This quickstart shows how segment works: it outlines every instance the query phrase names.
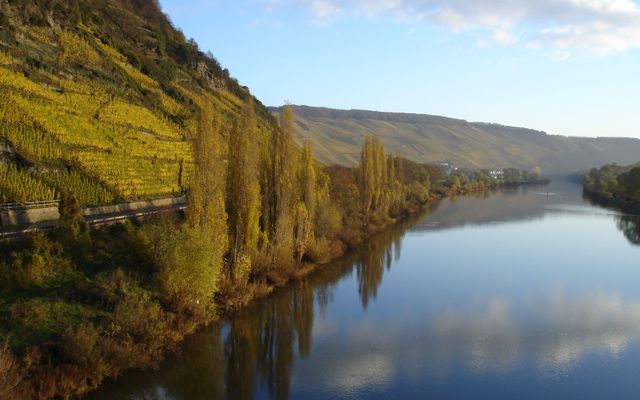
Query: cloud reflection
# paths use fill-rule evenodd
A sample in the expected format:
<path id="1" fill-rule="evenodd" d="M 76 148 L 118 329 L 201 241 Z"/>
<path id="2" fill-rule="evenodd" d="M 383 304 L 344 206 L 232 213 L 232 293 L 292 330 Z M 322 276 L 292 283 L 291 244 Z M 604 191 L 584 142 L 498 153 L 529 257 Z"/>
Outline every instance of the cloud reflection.
<path id="1" fill-rule="evenodd" d="M 522 368 L 529 368 L 546 377 L 559 377 L 567 374 L 591 356 L 613 360 L 621 356 L 631 344 L 640 342 L 640 301 L 625 301 L 620 295 L 598 293 L 580 297 L 569 297 L 559 292 L 546 299 L 532 299 L 516 302 L 497 297 L 473 304 L 464 309 L 453 309 L 409 323 L 405 321 L 388 321 L 384 324 L 349 322 L 347 343 L 342 335 L 324 339 L 325 343 L 319 351 L 324 354 L 321 360 L 315 359 L 301 367 L 303 375 L 312 374 L 331 391 L 352 392 L 365 387 L 382 387 L 390 385 L 397 376 L 405 375 L 417 380 L 428 378 L 437 381 L 444 381 L 458 368 L 477 375 L 503 375 Z"/>
<path id="2" fill-rule="evenodd" d="M 530 357 L 542 372 L 554 374 L 567 372 L 587 355 L 599 353 L 615 358 L 622 354 L 629 344 L 640 340 L 640 302 L 626 302 L 618 295 L 597 294 L 581 298 L 569 298 L 559 293 L 544 301 L 530 301 L 515 310 L 504 299 L 494 299 L 488 302 L 484 311 L 471 310 L 452 312 L 435 320 L 435 339 L 444 345 L 441 349 L 449 352 L 449 356 L 461 358 L 480 373 L 499 367 L 513 366 Z"/>

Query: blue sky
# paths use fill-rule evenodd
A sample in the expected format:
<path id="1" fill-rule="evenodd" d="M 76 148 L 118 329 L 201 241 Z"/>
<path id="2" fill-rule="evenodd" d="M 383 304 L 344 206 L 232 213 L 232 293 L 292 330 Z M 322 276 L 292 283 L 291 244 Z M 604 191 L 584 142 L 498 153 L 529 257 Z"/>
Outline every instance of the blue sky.
<path id="1" fill-rule="evenodd" d="M 287 100 L 293 103 L 335 108 L 424 113 L 540 129 L 552 134 L 583 136 L 640 136 L 640 4 L 631 0 L 160 0 L 163 9 L 186 36 L 196 39 L 202 50 L 209 51 L 266 105 L 281 105 Z"/>

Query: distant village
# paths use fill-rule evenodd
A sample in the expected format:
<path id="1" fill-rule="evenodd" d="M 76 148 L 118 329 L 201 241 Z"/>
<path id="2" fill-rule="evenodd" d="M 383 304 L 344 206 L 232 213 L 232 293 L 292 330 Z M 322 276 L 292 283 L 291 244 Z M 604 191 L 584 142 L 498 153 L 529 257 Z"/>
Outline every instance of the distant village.
<path id="1" fill-rule="evenodd" d="M 475 170 L 470 168 L 458 167 L 451 161 L 442 161 L 437 163 L 441 167 L 443 175 L 447 177 L 458 175 L 468 176 L 472 181 L 477 177 L 480 172 L 495 180 L 522 181 L 537 180 L 542 179 L 542 172 L 538 166 L 530 170 L 523 170 L 521 171 L 514 168 L 503 168 L 483 169 Z"/>

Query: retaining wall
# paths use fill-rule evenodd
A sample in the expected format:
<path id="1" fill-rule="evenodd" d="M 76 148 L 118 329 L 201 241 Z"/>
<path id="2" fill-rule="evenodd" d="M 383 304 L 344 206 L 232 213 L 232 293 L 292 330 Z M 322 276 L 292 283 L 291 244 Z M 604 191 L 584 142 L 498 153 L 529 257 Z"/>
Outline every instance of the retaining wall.
<path id="1" fill-rule="evenodd" d="M 0 211 L 0 226 L 5 227 L 13 227 L 33 225 L 35 224 L 54 225 L 59 218 L 58 207 L 49 207 L 21 210 L 6 210 Z M 173 198 L 126 203 L 108 206 L 89 208 L 83 210 L 84 217 L 90 217 L 100 215 L 120 214 L 140 210 L 165 208 L 177 205 L 186 204 L 186 197 Z"/>
<path id="2" fill-rule="evenodd" d="M 53 224 L 59 219 L 58 207 L 50 207 L 48 208 L 40 208 L 24 210 L 18 210 L 0 211 L 0 218 L 1 226 L 6 227 L 11 227 L 28 225 L 39 224 L 50 222 Z"/>
<path id="3" fill-rule="evenodd" d="M 186 197 L 181 197 L 179 198 L 173 198 L 154 200 L 133 202 L 101 207 L 88 208 L 83 211 L 84 216 L 86 217 L 109 214 L 117 214 L 148 209 L 164 208 L 176 205 L 186 204 Z"/>

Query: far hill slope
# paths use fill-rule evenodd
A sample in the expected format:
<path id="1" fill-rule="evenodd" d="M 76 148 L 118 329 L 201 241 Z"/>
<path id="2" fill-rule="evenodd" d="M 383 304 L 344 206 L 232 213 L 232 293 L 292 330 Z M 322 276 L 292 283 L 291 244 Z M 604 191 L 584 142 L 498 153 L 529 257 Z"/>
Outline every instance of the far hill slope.
<path id="1" fill-rule="evenodd" d="M 318 158 L 323 162 L 353 165 L 358 161 L 360 146 L 366 134 L 376 134 L 387 148 L 415 161 L 426 162 L 451 161 L 460 166 L 485 168 L 504 167 L 514 167 L 525 169 L 539 166 L 548 174 L 570 173 L 585 170 L 596 165 L 615 162 L 625 165 L 640 160 L 640 140 L 627 138 L 587 138 L 556 136 L 529 129 L 510 127 L 495 124 L 477 123 L 437 116 L 414 114 L 390 113 L 356 110 L 338 110 L 305 106 L 295 106 L 298 139 L 310 141 Z M 278 113 L 281 108 L 271 108 L 271 112 Z"/>

